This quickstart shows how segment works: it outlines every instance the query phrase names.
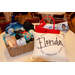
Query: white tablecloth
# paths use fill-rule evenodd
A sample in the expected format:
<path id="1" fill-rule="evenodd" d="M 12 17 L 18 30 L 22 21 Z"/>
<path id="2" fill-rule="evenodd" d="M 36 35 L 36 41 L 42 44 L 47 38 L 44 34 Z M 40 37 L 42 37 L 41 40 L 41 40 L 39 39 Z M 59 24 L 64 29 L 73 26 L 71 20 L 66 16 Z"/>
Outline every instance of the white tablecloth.
<path id="1" fill-rule="evenodd" d="M 30 60 L 31 54 L 32 56 L 32 51 L 24 54 L 13 57 L 10 56 L 7 49 L 6 49 L 3 39 L 2 40 L 4 32 L 1 34 L 0 35 L 0 62 L 29 62 Z M 70 62 L 75 62 L 75 34 L 71 31 L 70 30 L 66 33 L 64 33 L 65 35 L 65 40 L 67 51 L 67 56 Z M 35 25 L 37 25 L 36 23 Z"/>
<path id="2" fill-rule="evenodd" d="M 37 13 L 44 14 L 49 14 L 53 15 L 56 14 L 65 14 L 65 12 L 39 12 Z"/>

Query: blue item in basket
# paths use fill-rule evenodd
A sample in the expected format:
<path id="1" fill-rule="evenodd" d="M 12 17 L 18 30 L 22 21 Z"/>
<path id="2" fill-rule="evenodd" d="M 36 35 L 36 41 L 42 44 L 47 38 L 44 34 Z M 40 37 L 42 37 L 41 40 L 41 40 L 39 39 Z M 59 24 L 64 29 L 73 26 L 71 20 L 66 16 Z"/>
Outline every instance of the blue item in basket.
<path id="1" fill-rule="evenodd" d="M 14 31 L 18 30 L 21 30 L 23 27 L 23 25 L 19 23 L 15 22 L 8 24 L 5 28 L 5 32 L 7 33 L 11 33 L 10 29 L 11 27 Z M 13 34 L 13 31 L 12 32 Z"/>
<path id="2" fill-rule="evenodd" d="M 24 36 L 26 41 L 29 41 L 31 38 L 31 34 L 27 32 L 27 34 L 26 32 Z"/>
<path id="3" fill-rule="evenodd" d="M 12 16 L 12 22 L 5 27 L 5 32 L 11 34 L 13 33 L 13 31 L 19 30 L 23 29 L 23 25 L 17 22 L 16 23 L 14 19 L 15 15 L 15 14 L 10 15 Z"/>

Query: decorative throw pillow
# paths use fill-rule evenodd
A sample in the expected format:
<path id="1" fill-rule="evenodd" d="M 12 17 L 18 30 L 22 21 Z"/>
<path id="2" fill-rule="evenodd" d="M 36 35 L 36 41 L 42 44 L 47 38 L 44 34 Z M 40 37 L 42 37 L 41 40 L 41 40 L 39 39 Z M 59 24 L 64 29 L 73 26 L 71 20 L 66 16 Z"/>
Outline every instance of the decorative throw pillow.
<path id="1" fill-rule="evenodd" d="M 68 60 L 66 54 L 66 50 L 64 38 L 64 35 L 60 34 L 54 34 L 46 33 L 42 33 L 32 32 L 34 36 L 34 48 L 33 53 L 31 59 L 31 61 L 41 62 L 44 61 L 50 61 L 54 62 L 52 61 L 59 62 L 67 62 Z"/>

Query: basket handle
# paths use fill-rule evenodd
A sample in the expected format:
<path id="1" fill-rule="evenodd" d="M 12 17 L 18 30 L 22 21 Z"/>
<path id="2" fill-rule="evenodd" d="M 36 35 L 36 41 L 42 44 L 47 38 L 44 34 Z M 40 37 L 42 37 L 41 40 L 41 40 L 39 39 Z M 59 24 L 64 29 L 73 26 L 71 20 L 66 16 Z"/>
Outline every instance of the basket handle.
<path id="1" fill-rule="evenodd" d="M 55 21 L 53 17 L 49 16 L 46 16 L 40 20 L 40 26 L 42 22 L 43 22 L 44 18 L 49 17 L 53 20 L 53 30 L 55 30 Z"/>

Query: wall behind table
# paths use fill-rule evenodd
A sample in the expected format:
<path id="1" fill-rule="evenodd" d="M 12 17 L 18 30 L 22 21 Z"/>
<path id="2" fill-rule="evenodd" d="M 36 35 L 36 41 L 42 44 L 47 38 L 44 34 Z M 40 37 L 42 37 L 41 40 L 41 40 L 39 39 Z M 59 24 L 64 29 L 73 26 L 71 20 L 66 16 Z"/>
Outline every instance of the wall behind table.
<path id="1" fill-rule="evenodd" d="M 11 17 L 11 14 L 14 12 L 3 12 L 5 17 L 7 21 L 9 21 L 9 17 Z"/>
<path id="2" fill-rule="evenodd" d="M 1 30 L 3 33 L 5 30 L 6 24 L 7 26 L 10 22 L 11 24 L 11 21 L 3 23 L 0 24 Z"/>
<path id="3" fill-rule="evenodd" d="M 8 18 L 12 16 L 10 15 L 14 12 L 1 12 L 4 14 L 0 16 L 5 17 L 6 21 L 2 23 L 0 23 L 0 33 L 4 32 L 5 30 L 5 26 L 11 22 L 12 21 L 8 21 L 11 19 Z"/>

